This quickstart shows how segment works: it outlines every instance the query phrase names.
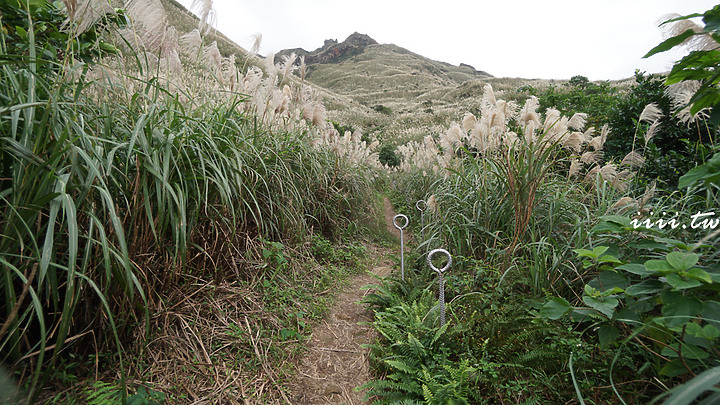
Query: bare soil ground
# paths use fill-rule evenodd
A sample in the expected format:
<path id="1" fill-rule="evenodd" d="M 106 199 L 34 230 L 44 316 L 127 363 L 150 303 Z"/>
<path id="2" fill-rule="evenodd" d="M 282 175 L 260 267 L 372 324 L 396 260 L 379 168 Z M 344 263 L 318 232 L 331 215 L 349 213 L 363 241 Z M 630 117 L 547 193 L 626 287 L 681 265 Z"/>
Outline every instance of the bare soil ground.
<path id="1" fill-rule="evenodd" d="M 390 274 L 392 263 L 384 258 L 373 269 L 353 279 L 345 291 L 341 293 L 326 319 L 316 326 L 307 345 L 307 353 L 299 368 L 298 380 L 289 398 L 295 404 L 305 405 L 328 404 L 363 404 L 364 393 L 354 389 L 370 380 L 370 372 L 368 362 L 368 349 L 361 347 L 375 340 L 375 334 L 371 326 L 363 323 L 372 321 L 372 315 L 360 302 L 369 291 L 361 289 L 365 285 L 377 283 L 373 276 L 385 277 Z M 386 198 L 384 213 L 388 229 L 399 238 L 399 232 L 392 224 L 394 214 L 390 202 Z M 389 257 L 389 252 L 372 252 L 380 258 Z"/>

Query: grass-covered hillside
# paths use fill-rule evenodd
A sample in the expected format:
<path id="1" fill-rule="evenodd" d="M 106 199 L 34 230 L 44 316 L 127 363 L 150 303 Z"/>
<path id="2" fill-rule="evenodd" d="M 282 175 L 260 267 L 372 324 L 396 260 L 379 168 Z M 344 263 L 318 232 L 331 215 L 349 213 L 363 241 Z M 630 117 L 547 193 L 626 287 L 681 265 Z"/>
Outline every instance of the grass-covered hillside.
<path id="1" fill-rule="evenodd" d="M 498 78 L 429 60 L 392 45 L 378 45 L 363 37 L 357 47 L 326 43 L 310 66 L 288 54 L 264 57 L 238 47 L 208 27 L 212 1 L 196 1 L 197 19 L 173 1 L 7 0 L 0 3 L 0 404 L 262 404 L 340 401 L 397 404 L 603 404 L 614 403 L 714 404 L 720 402 L 720 148 L 717 143 L 720 124 L 720 7 L 669 21 L 668 38 L 647 56 L 685 44 L 693 50 L 666 75 L 636 74 L 625 82 L 591 82 L 580 75 L 561 82 Z M 392 236 L 394 210 L 408 217 L 402 252 Z M 359 292 L 356 287 L 371 276 L 357 274 L 382 261 L 374 287 Z M 366 307 L 342 313 L 333 308 L 361 298 Z M 340 372 L 326 359 L 342 357 L 351 362 Z M 430 254 L 441 248 L 449 252 L 451 263 Z M 333 49 L 351 49 L 352 54 L 332 60 Z M 357 290 L 334 303 L 348 284 Z M 356 319 L 370 319 L 363 329 L 353 327 Z M 343 334 L 359 339 L 337 345 Z"/>

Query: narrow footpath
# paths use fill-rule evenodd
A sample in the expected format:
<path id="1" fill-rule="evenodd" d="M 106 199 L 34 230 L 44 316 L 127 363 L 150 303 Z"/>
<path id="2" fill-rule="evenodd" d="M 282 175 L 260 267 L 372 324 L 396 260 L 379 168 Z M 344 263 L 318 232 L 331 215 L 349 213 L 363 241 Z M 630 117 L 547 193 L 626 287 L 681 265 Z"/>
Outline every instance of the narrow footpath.
<path id="1" fill-rule="evenodd" d="M 390 274 L 392 263 L 386 258 L 371 270 L 353 279 L 350 285 L 339 295 L 335 304 L 326 318 L 316 326 L 307 344 L 308 351 L 299 368 L 298 379 L 289 398 L 293 403 L 298 405 L 335 404 L 358 405 L 363 403 L 364 392 L 356 392 L 355 388 L 369 381 L 368 349 L 361 347 L 374 341 L 375 334 L 371 326 L 363 324 L 372 321 L 372 315 L 360 302 L 368 292 L 361 287 L 378 282 L 373 275 L 384 277 Z M 388 229 L 399 238 L 399 232 L 392 224 L 394 214 L 390 201 L 386 199 L 384 211 L 385 221 Z M 369 252 L 376 253 L 378 257 L 387 257 L 389 252 Z"/>

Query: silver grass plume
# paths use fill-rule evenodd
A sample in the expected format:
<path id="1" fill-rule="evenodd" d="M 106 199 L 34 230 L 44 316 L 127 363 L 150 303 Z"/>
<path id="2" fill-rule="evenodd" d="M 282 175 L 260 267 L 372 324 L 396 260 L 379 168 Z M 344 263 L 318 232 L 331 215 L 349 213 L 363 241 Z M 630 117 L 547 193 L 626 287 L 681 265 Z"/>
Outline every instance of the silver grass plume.
<path id="1" fill-rule="evenodd" d="M 655 195 L 656 189 L 656 181 L 652 181 L 654 182 L 650 185 L 646 186 L 646 189 L 644 194 L 640 201 L 640 207 L 642 208 L 646 206 L 649 202 Z"/>
<path id="2" fill-rule="evenodd" d="M 217 46 L 217 42 L 213 41 L 210 45 L 203 50 L 203 58 L 207 66 L 212 70 L 216 72 L 219 72 L 222 66 L 223 58 Z"/>
<path id="3" fill-rule="evenodd" d="M 436 199 L 434 194 L 428 198 L 428 199 L 426 204 L 428 208 L 433 214 L 437 213 L 437 204 Z"/>
<path id="4" fill-rule="evenodd" d="M 231 54 L 228 58 L 223 58 L 221 65 L 221 76 L 224 81 L 227 85 L 231 92 L 236 90 L 237 80 L 238 76 L 239 76 L 236 64 L 236 58 L 235 54 Z"/>
<path id="5" fill-rule="evenodd" d="M 488 83 L 483 86 L 483 95 L 481 105 L 482 109 L 488 108 L 495 107 L 497 103 L 493 89 L 491 84 Z"/>
<path id="6" fill-rule="evenodd" d="M 662 110 L 660 109 L 656 103 L 651 103 L 646 105 L 639 117 L 639 122 L 644 122 L 651 123 L 658 120 L 662 118 L 663 116 Z"/>
<path id="7" fill-rule="evenodd" d="M 628 170 L 623 170 L 615 174 L 615 175 L 610 182 L 612 187 L 619 191 L 624 192 L 627 190 L 629 181 L 634 177 L 634 173 Z"/>
<path id="8" fill-rule="evenodd" d="M 688 80 L 670 85 L 665 89 L 665 93 L 672 99 L 672 108 L 680 122 L 690 125 L 698 120 L 704 120 L 708 118 L 710 108 L 707 107 L 699 111 L 693 116 L 690 111 L 691 105 L 691 98 L 700 87 L 701 85 L 700 81 Z"/>
<path id="9" fill-rule="evenodd" d="M 621 162 L 621 166 L 638 167 L 642 167 L 645 162 L 645 158 L 637 152 L 632 151 L 626 155 Z"/>
<path id="10" fill-rule="evenodd" d="M 191 7 L 191 9 L 198 11 L 200 21 L 199 24 L 199 30 L 201 31 L 205 30 L 205 33 L 209 32 L 210 28 L 215 25 L 216 21 L 216 16 L 212 0 L 193 0 Z"/>
<path id="11" fill-rule="evenodd" d="M 164 57 L 165 56 L 173 52 L 178 53 L 179 47 L 179 35 L 176 28 L 172 26 L 167 26 L 165 30 L 164 39 L 162 46 L 161 53 Z"/>
<path id="12" fill-rule="evenodd" d="M 606 163 L 600 170 L 600 174 L 602 178 L 606 181 L 611 182 L 618 176 L 617 167 L 615 164 L 611 163 Z"/>
<path id="13" fill-rule="evenodd" d="M 306 77 L 307 71 L 307 66 L 305 62 L 305 56 L 303 55 L 304 56 L 300 56 L 300 77 L 302 82 L 304 82 Z"/>
<path id="14" fill-rule="evenodd" d="M 594 183 L 600 171 L 600 166 L 595 165 L 597 166 L 593 166 L 586 174 L 584 180 L 587 182 Z"/>
<path id="15" fill-rule="evenodd" d="M 183 72 L 183 66 L 178 53 L 176 50 L 172 50 L 164 59 L 168 70 L 172 73 L 178 75 Z"/>
<path id="16" fill-rule="evenodd" d="M 550 131 L 550 129 L 556 125 L 560 118 L 561 114 L 559 110 L 552 108 L 547 108 L 545 115 L 546 115 L 544 123 L 544 131 L 546 132 Z"/>
<path id="17" fill-rule="evenodd" d="M 603 148 L 602 138 L 601 136 L 597 136 L 592 138 L 590 142 L 588 144 L 589 147 L 593 148 L 594 151 L 601 151 Z"/>
<path id="18" fill-rule="evenodd" d="M 587 115 L 586 113 L 575 113 L 572 117 L 568 122 L 567 127 L 579 131 L 583 130 L 586 123 Z"/>
<path id="19" fill-rule="evenodd" d="M 600 163 L 602 161 L 603 153 L 600 151 L 586 151 L 581 155 L 580 160 L 581 162 L 586 164 L 589 165 Z"/>
<path id="20" fill-rule="evenodd" d="M 288 78 L 296 68 L 295 63 L 297 56 L 294 52 L 289 55 L 283 56 L 283 62 L 281 72 L 284 78 Z"/>
<path id="21" fill-rule="evenodd" d="M 70 20 L 74 19 L 78 4 L 77 5 L 77 0 L 62 0 L 62 1 L 66 8 L 66 10 Z"/>
<path id="22" fill-rule="evenodd" d="M 582 170 L 583 164 L 580 160 L 574 158 L 571 162 L 568 174 L 568 177 L 571 178 L 576 177 L 580 172 Z"/>
<path id="23" fill-rule="evenodd" d="M 165 41 L 166 29 L 168 25 L 167 17 L 164 8 L 159 0 L 128 0 L 125 5 L 128 15 L 133 22 L 134 26 L 133 33 L 138 36 L 143 47 L 152 52 L 158 52 L 164 47 Z"/>
<path id="24" fill-rule="evenodd" d="M 100 20 L 104 15 L 116 15 L 115 9 L 110 4 L 109 0 L 80 0 L 72 4 L 70 3 L 71 7 L 68 8 L 69 13 L 69 17 L 62 25 L 62 29 L 67 29 L 71 22 L 76 22 L 77 26 L 74 30 L 74 34 L 77 35 L 84 33 L 94 24 Z M 71 8 L 73 10 L 71 14 L 70 13 Z M 67 3 L 65 3 L 67 8 Z"/>
<path id="25" fill-rule="evenodd" d="M 594 132 L 595 134 L 595 128 L 593 127 L 589 127 L 583 134 L 584 142 L 587 143 L 589 143 L 593 138 Z"/>
<path id="26" fill-rule="evenodd" d="M 678 14 L 670 14 L 665 16 L 660 20 L 661 24 L 660 26 L 665 38 L 673 37 L 681 34 L 689 30 L 693 31 L 696 35 L 690 36 L 681 44 L 691 51 L 706 51 L 718 49 L 719 45 L 712 37 L 709 33 L 704 32 L 704 28 L 690 19 L 686 19 L 674 21 L 669 21 L 681 16 Z"/>
<path id="27" fill-rule="evenodd" d="M 275 56 L 275 52 L 271 52 L 265 57 L 264 62 L 266 75 L 270 78 L 271 83 L 270 84 L 274 87 L 277 80 L 278 71 L 278 67 L 274 63 Z"/>
<path id="28" fill-rule="evenodd" d="M 189 55 L 194 59 L 198 57 L 200 50 L 202 46 L 202 38 L 199 29 L 193 29 L 193 30 L 183 35 L 179 38 L 180 48 L 183 52 Z"/>
<path id="29" fill-rule="evenodd" d="M 581 151 L 584 140 L 583 134 L 579 132 L 573 132 L 564 138 L 563 142 L 563 146 L 577 153 Z"/>
<path id="30" fill-rule="evenodd" d="M 604 124 L 601 130 L 600 139 L 601 137 L 601 145 L 600 143 L 601 149 L 604 147 L 604 143 L 606 142 L 607 138 L 610 134 L 610 128 L 608 124 Z"/>
<path id="31" fill-rule="evenodd" d="M 252 36 L 254 37 L 254 41 L 252 46 L 250 52 L 253 55 L 258 55 L 260 48 L 262 40 L 262 34 L 260 33 L 256 33 Z"/>
<path id="32" fill-rule="evenodd" d="M 602 151 L 605 143 L 610 132 L 609 127 L 606 123 L 602 128 L 600 135 L 592 138 L 588 145 L 593 148 L 594 151 Z"/>
<path id="33" fill-rule="evenodd" d="M 528 126 L 532 123 L 534 123 L 536 128 L 540 126 L 540 117 L 536 110 L 539 108 L 539 101 L 536 96 L 532 96 L 526 100 L 524 104 L 519 113 L 518 120 L 521 126 Z"/>
<path id="34" fill-rule="evenodd" d="M 628 196 L 624 196 L 615 203 L 610 209 L 623 211 L 628 210 L 632 208 L 637 207 L 638 203 L 633 198 Z"/>
<path id="35" fill-rule="evenodd" d="M 465 132 L 470 131 L 472 130 L 477 122 L 477 120 L 475 116 L 471 113 L 470 112 L 466 112 L 463 118 L 462 123 L 462 127 Z"/>
<path id="36" fill-rule="evenodd" d="M 647 146 L 648 142 L 657 134 L 659 126 L 660 121 L 654 121 L 649 127 L 644 136 L 645 146 Z"/>

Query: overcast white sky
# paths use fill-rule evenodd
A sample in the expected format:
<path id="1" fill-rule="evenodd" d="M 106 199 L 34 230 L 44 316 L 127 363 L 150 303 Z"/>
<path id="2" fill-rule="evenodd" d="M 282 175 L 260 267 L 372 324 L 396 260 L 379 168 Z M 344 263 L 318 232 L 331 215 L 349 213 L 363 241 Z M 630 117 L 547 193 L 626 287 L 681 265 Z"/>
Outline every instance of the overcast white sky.
<path id="1" fill-rule="evenodd" d="M 717 0 L 524 0 L 467 1 L 459 0 L 414 1 L 400 0 L 357 0 L 352 2 L 336 0 L 214 0 L 217 17 L 216 28 L 247 49 L 252 47 L 254 33 L 262 33 L 261 54 L 299 47 L 310 51 L 322 46 L 325 39 L 343 40 L 354 32 L 367 34 L 380 43 L 392 43 L 429 58 L 457 65 L 462 62 L 498 77 L 511 77 L 551 79 L 567 79 L 575 75 L 583 75 L 592 80 L 607 80 L 631 77 L 637 68 L 651 73 L 667 71 L 684 53 L 665 53 L 642 60 L 644 54 L 663 40 L 657 22 L 666 14 L 675 12 L 682 15 L 704 12 L 717 4 Z M 179 0 L 189 10 L 193 0 Z"/>

